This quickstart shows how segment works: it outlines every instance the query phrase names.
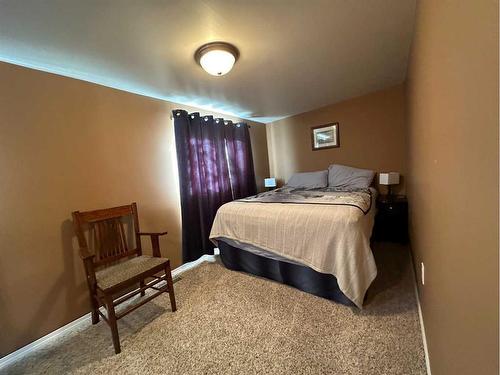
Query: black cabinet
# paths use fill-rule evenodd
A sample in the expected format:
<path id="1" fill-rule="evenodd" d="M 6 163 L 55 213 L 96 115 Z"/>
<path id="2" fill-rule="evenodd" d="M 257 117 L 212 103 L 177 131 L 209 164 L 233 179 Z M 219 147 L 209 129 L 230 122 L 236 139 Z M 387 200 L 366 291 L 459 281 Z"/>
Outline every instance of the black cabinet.
<path id="1" fill-rule="evenodd" d="M 377 199 L 377 212 L 375 218 L 375 223 L 373 231 L 373 239 L 377 241 L 384 241 L 404 243 L 408 243 L 408 204 L 406 196 L 399 195 L 395 196 L 380 195 Z"/>

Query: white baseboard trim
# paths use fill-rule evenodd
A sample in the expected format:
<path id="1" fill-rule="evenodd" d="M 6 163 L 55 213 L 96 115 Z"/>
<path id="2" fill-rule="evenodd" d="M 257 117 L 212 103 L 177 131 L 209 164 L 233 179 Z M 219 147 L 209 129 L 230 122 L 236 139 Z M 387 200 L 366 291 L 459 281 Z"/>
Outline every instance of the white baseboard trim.
<path id="1" fill-rule="evenodd" d="M 206 254 L 202 256 L 198 259 L 194 261 L 186 263 L 183 264 L 172 271 L 172 277 L 174 278 L 179 275 L 186 271 L 194 268 L 205 262 L 212 262 L 210 263 L 216 262 L 216 258 L 219 254 L 219 249 L 215 247 L 214 251 L 214 255 L 210 255 Z"/>
<path id="2" fill-rule="evenodd" d="M 418 290 L 417 282 L 417 277 L 415 271 L 415 266 L 412 253 L 410 251 L 411 264 L 413 271 L 414 290 L 416 298 L 419 318 L 422 338 L 425 358 L 427 375 L 432 375 L 431 372 L 430 362 L 428 350 L 427 341 L 423 317 L 420 300 Z"/>
<path id="3" fill-rule="evenodd" d="M 87 323 L 90 324 L 91 315 L 90 312 L 83 316 L 61 327 L 23 347 L 1 358 L 0 359 L 0 372 L 5 367 L 43 346 L 47 344 L 51 341 L 83 324 Z M 172 271 L 172 278 L 174 279 L 183 273 L 200 265 L 205 262 L 209 262 L 212 263 L 217 261 L 217 257 L 220 251 L 216 248 L 214 251 L 214 255 L 210 255 L 206 254 L 195 261 L 183 264 Z M 102 306 L 101 308 L 104 313 L 104 309 Z"/>

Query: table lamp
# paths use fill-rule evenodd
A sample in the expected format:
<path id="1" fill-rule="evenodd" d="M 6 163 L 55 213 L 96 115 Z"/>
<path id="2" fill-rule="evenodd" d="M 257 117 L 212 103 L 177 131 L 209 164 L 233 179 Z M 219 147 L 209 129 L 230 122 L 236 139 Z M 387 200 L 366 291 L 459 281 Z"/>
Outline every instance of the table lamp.
<path id="1" fill-rule="evenodd" d="M 388 196 L 392 198 L 392 185 L 396 185 L 399 184 L 400 180 L 400 176 L 398 172 L 389 172 L 387 173 L 380 173 L 379 176 L 379 184 L 382 185 L 387 185 L 388 187 Z"/>

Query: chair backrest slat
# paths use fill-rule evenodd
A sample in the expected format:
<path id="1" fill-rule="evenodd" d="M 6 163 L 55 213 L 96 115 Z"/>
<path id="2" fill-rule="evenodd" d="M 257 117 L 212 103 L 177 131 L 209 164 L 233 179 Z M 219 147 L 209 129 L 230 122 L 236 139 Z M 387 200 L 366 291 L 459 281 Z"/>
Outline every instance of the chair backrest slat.
<path id="1" fill-rule="evenodd" d="M 94 261 L 94 265 L 95 267 L 99 267 L 103 265 L 108 265 L 106 264 L 112 263 L 126 257 L 132 256 L 137 254 L 137 250 L 136 249 L 132 249 L 125 253 L 123 253 L 113 256 L 107 257 L 106 259 L 98 261 Z"/>
<path id="2" fill-rule="evenodd" d="M 123 223 L 120 218 L 113 218 L 90 223 L 91 230 L 95 230 L 98 241 L 98 251 L 96 254 L 99 260 L 118 255 L 128 251 L 126 236 L 123 230 Z"/>
<path id="3" fill-rule="evenodd" d="M 139 226 L 136 203 L 129 205 L 105 209 L 82 212 L 77 211 L 73 212 L 74 222 L 79 244 L 81 248 L 85 248 L 90 251 L 93 250 L 95 257 L 94 262 L 96 266 L 104 265 L 135 254 L 142 255 L 140 239 L 137 234 Z M 132 230 L 136 247 L 133 249 L 129 249 L 123 219 L 129 217 L 132 221 Z M 89 248 L 87 240 L 85 236 L 85 229 L 88 229 L 89 235 L 89 241 L 93 249 Z"/>

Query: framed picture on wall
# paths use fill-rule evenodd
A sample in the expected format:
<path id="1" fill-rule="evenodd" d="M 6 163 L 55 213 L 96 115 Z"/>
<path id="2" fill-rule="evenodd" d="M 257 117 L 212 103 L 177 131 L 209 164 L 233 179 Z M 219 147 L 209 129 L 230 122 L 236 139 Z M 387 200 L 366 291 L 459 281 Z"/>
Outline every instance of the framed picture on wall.
<path id="1" fill-rule="evenodd" d="M 340 147 L 339 132 L 339 124 L 337 123 L 328 124 L 312 127 L 311 130 L 312 150 L 319 150 L 323 149 Z"/>

